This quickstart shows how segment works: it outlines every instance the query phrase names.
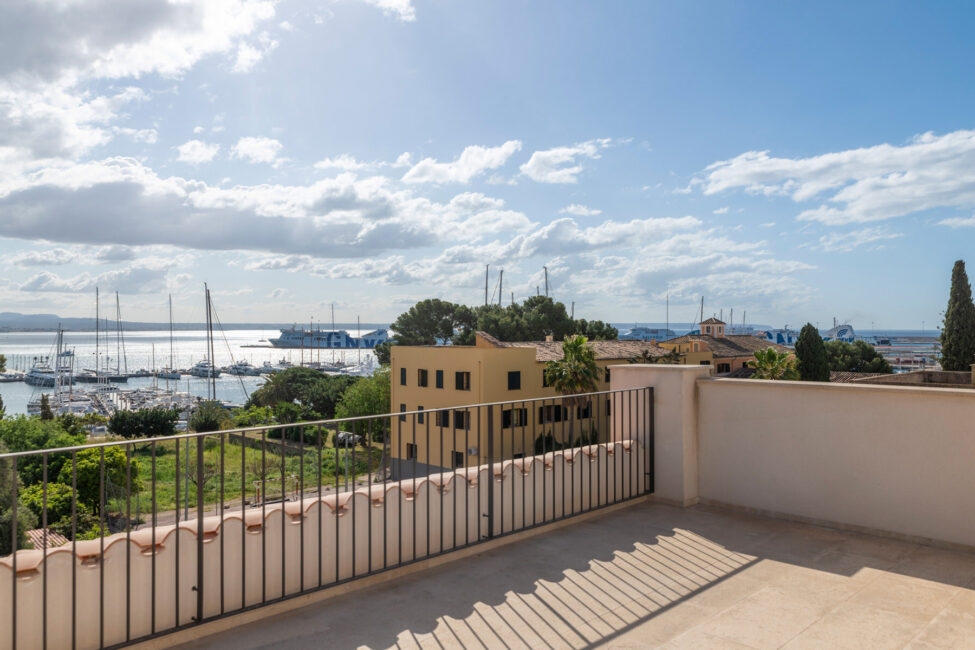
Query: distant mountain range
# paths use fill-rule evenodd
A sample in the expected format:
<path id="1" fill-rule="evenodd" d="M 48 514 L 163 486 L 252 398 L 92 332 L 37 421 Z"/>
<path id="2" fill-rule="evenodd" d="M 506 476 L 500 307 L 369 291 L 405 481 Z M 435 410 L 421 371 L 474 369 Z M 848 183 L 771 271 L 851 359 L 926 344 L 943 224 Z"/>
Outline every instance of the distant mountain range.
<path id="1" fill-rule="evenodd" d="M 0 331 L 55 331 L 59 325 L 67 331 L 91 331 L 95 329 L 95 319 L 62 317 L 55 314 L 23 314 L 12 312 L 0 312 Z M 290 327 L 296 323 L 222 323 L 223 329 L 277 329 Z M 128 331 L 163 330 L 169 328 L 169 322 L 142 322 L 122 321 L 122 328 Z M 173 328 L 177 330 L 197 330 L 206 328 L 205 323 L 174 323 Z M 361 323 L 362 328 L 373 329 L 387 326 L 388 324 Z M 356 328 L 354 323 L 336 323 L 336 328 L 343 329 Z M 316 322 L 316 327 L 330 328 L 330 324 Z M 115 321 L 108 320 L 109 328 L 115 328 Z M 298 328 L 303 325 L 307 327 L 308 323 L 298 323 Z"/>

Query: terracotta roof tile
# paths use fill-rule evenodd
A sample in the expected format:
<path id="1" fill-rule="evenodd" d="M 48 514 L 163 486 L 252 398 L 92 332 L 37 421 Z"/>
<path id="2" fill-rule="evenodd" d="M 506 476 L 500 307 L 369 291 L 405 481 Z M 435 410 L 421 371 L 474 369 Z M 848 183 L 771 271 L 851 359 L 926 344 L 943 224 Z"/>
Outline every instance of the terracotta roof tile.
<path id="1" fill-rule="evenodd" d="M 624 360 L 639 357 L 646 351 L 651 357 L 656 358 L 666 355 L 669 351 L 648 341 L 593 340 L 588 342 L 594 351 L 596 360 Z M 477 332 L 478 338 L 498 348 L 534 348 L 536 352 L 536 361 L 543 362 L 560 360 L 563 356 L 562 341 L 532 341 L 504 342 L 484 332 Z"/>
<path id="2" fill-rule="evenodd" d="M 710 351 L 718 358 L 733 358 L 752 357 L 756 351 L 771 347 L 781 352 L 793 353 L 791 349 L 781 345 L 773 343 L 761 338 L 749 335 L 727 335 L 723 337 L 716 337 L 704 334 L 690 334 L 666 340 L 665 343 L 684 343 L 696 341 L 706 343 Z"/>

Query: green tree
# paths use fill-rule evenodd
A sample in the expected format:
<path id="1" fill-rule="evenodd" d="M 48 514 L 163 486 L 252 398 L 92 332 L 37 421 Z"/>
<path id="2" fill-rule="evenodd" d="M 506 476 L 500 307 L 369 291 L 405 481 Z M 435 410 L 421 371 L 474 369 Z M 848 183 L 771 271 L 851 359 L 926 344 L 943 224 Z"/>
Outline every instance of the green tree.
<path id="1" fill-rule="evenodd" d="M 600 320 L 588 321 L 580 318 L 577 322 L 576 332 L 585 336 L 589 340 L 617 340 L 619 335 L 618 329 Z"/>
<path id="2" fill-rule="evenodd" d="M 818 331 L 814 325 L 807 323 L 801 330 L 795 345 L 795 352 L 800 380 L 805 381 L 829 381 L 829 367 L 825 345 Z"/>
<path id="3" fill-rule="evenodd" d="M 799 376 L 796 366 L 796 360 L 789 352 L 780 352 L 770 347 L 763 350 L 759 350 L 754 353 L 755 359 L 748 362 L 749 367 L 755 368 L 755 372 L 751 378 L 756 379 L 783 380 L 797 380 Z"/>
<path id="4" fill-rule="evenodd" d="M 224 409 L 218 401 L 209 400 L 200 402 L 190 417 L 189 422 L 189 427 L 194 431 L 200 433 L 220 430 L 224 424 L 231 417 L 228 411 Z"/>
<path id="5" fill-rule="evenodd" d="M 250 406 L 276 407 L 280 403 L 299 404 L 307 413 L 305 419 L 327 419 L 335 416 L 335 408 L 342 394 L 360 378 L 344 375 L 326 375 L 310 368 L 296 367 L 275 374 L 262 386 L 252 394 L 246 405 Z"/>
<path id="6" fill-rule="evenodd" d="M 2 397 L 2 395 L 0 395 L 0 419 L 1 419 L 6 416 L 5 415 L 5 406 Z"/>
<path id="7" fill-rule="evenodd" d="M 9 450 L 15 452 L 76 446 L 84 443 L 85 439 L 84 435 L 65 431 L 58 420 L 43 421 L 36 418 L 21 415 L 0 420 L 0 439 Z M 31 485 L 41 480 L 43 473 L 43 459 L 41 454 L 22 457 L 18 462 L 18 476 L 22 485 Z M 53 453 L 48 455 L 48 478 L 56 476 L 67 459 L 70 459 L 70 453 Z"/>
<path id="8" fill-rule="evenodd" d="M 873 346 L 863 340 L 858 340 L 851 343 L 840 341 L 830 341 L 825 344 L 830 371 L 838 371 L 869 373 L 893 373 L 892 368 L 887 360 L 875 350 Z"/>
<path id="9" fill-rule="evenodd" d="M 74 490 L 68 485 L 58 482 L 48 482 L 46 491 L 47 521 L 49 525 L 59 521 L 66 516 L 70 518 L 72 505 L 75 495 Z M 38 522 L 43 521 L 43 517 L 45 494 L 44 486 L 41 482 L 21 489 L 20 494 L 21 503 L 30 509 L 36 516 Z"/>
<path id="10" fill-rule="evenodd" d="M 41 395 L 40 406 L 40 412 L 39 416 L 41 420 L 49 421 L 54 419 L 54 415 L 50 405 L 48 396 L 46 393 Z"/>
<path id="11" fill-rule="evenodd" d="M 390 373 L 388 367 L 384 367 L 369 377 L 363 378 L 344 393 L 336 409 L 336 417 L 343 418 L 384 415 L 390 413 Z M 353 422 L 348 425 L 355 433 L 373 441 L 381 442 L 388 422 L 385 418 L 377 417 Z"/>
<path id="12" fill-rule="evenodd" d="M 382 366 L 389 366 L 391 363 L 391 348 L 394 342 L 390 341 L 386 341 L 376 345 L 374 351 L 378 364 Z"/>
<path id="13" fill-rule="evenodd" d="M 636 357 L 627 360 L 628 363 L 635 364 L 681 364 L 681 354 L 675 350 L 668 350 L 666 354 L 659 356 L 653 356 L 649 349 L 645 349 Z"/>
<path id="14" fill-rule="evenodd" d="M 562 342 L 563 356 L 560 360 L 546 362 L 544 373 L 547 384 L 566 397 L 563 401 L 564 405 L 569 407 L 570 422 L 569 439 L 570 445 L 574 439 L 575 407 L 584 405 L 590 399 L 579 394 L 597 391 L 600 372 L 595 359 L 595 352 L 588 342 L 587 338 L 581 335 L 575 335 Z"/>
<path id="15" fill-rule="evenodd" d="M 179 419 L 179 413 L 175 409 L 152 408 L 133 411 L 118 410 L 109 419 L 108 428 L 111 433 L 129 439 L 174 435 L 176 431 L 176 424 Z"/>
<path id="16" fill-rule="evenodd" d="M 942 349 L 941 354 L 941 365 L 944 370 L 957 371 L 968 371 L 975 362 L 975 305 L 973 305 L 971 289 L 963 260 L 957 260 L 953 266 L 949 299 L 947 308 L 945 312 L 941 336 Z"/>
<path id="17" fill-rule="evenodd" d="M 6 372 L 6 364 L 7 360 L 5 355 L 0 354 L 0 372 Z"/>
<path id="18" fill-rule="evenodd" d="M 247 428 L 274 423 L 274 417 L 273 410 L 269 407 L 251 406 L 244 408 L 238 409 L 233 412 L 233 428 Z"/>
<path id="19" fill-rule="evenodd" d="M 139 463 L 135 458 L 129 463 L 123 450 L 116 446 L 87 449 L 77 452 L 74 470 L 76 475 L 77 495 L 79 501 L 97 512 L 101 503 L 102 452 L 104 454 L 105 500 L 114 495 L 125 494 L 127 484 L 131 489 L 131 494 L 138 493 L 142 488 L 139 472 Z M 72 485 L 72 463 L 68 462 L 61 469 L 56 482 Z"/>
<path id="20" fill-rule="evenodd" d="M 19 500 L 18 493 L 18 487 L 23 483 L 19 474 L 14 475 L 14 460 L 0 458 L 0 557 L 8 555 L 14 550 L 12 542 L 14 520 L 16 524 L 16 548 L 26 548 L 28 544 L 26 535 L 26 531 L 37 527 L 37 519 L 33 511 Z M 16 521 L 13 511 L 14 498 L 18 499 Z M 6 453 L 8 449 L 0 442 L 0 454 Z"/>
<path id="21" fill-rule="evenodd" d="M 397 318 L 392 325 L 397 344 L 406 345 L 433 345 L 454 339 L 456 330 L 469 333 L 473 331 L 475 323 L 474 314 L 468 307 L 436 299 L 427 299 L 417 303 Z"/>

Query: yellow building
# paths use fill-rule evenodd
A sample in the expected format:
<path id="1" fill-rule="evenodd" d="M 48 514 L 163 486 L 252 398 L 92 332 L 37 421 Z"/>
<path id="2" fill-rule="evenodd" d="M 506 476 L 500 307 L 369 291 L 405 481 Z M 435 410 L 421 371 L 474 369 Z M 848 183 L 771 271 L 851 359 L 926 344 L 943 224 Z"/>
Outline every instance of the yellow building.
<path id="1" fill-rule="evenodd" d="M 729 373 L 747 366 L 748 362 L 753 359 L 756 351 L 771 347 L 781 352 L 793 353 L 791 349 L 752 335 L 730 335 L 725 332 L 726 323 L 713 317 L 699 323 L 699 333 L 694 333 L 659 342 L 660 346 L 669 350 L 678 352 L 681 356 L 681 365 L 704 365 L 711 366 L 711 373 L 716 375 Z"/>
<path id="2" fill-rule="evenodd" d="M 393 475 L 397 477 L 481 464 L 492 458 L 516 458 L 534 453 L 535 438 L 549 433 L 559 442 L 608 430 L 608 417 L 613 408 L 608 395 L 600 404 L 573 404 L 571 411 L 565 400 L 544 382 L 545 362 L 562 359 L 562 343 L 556 341 L 502 342 L 483 332 L 477 332 L 475 346 L 392 346 L 391 351 L 391 402 L 393 410 L 404 413 L 391 421 L 390 452 Z M 652 357 L 664 356 L 667 350 L 647 341 L 591 341 L 597 364 L 601 369 L 597 391 L 609 390 L 609 365 L 623 363 L 646 352 Z M 469 408 L 462 407 L 537 399 L 550 398 L 542 401 Z M 489 454 L 489 439 L 493 446 L 493 454 Z"/>

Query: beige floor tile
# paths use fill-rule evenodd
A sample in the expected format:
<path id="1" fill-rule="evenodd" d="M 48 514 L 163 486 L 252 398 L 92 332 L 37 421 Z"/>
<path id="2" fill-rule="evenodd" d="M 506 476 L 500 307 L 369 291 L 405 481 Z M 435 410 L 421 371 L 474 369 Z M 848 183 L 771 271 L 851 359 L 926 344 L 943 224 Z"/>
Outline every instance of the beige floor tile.
<path id="1" fill-rule="evenodd" d="M 931 619 L 946 606 L 960 592 L 960 588 L 916 578 L 887 574 L 879 577 L 850 598 L 849 602 L 886 610 L 905 616 L 926 619 Z"/>
<path id="2" fill-rule="evenodd" d="M 765 587 L 738 602 L 698 627 L 697 631 L 757 648 L 777 648 L 798 634 L 822 616 L 826 609 L 821 600 L 777 587 Z"/>
<path id="3" fill-rule="evenodd" d="M 925 625 L 925 621 L 916 618 L 908 617 L 890 611 L 852 603 L 843 603 L 804 630 L 783 647 L 791 650 L 809 648 L 864 649 L 885 648 L 899 648 L 910 642 Z"/>

